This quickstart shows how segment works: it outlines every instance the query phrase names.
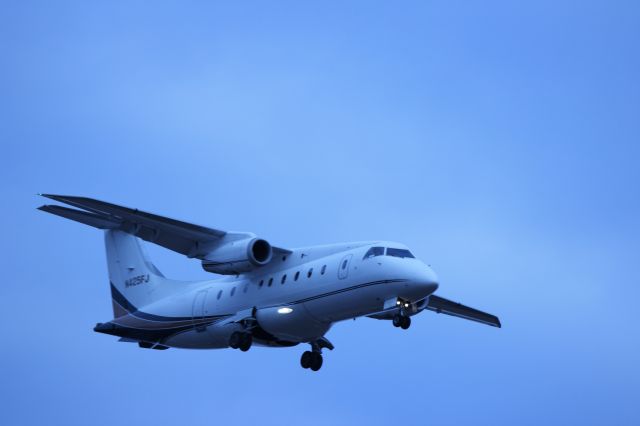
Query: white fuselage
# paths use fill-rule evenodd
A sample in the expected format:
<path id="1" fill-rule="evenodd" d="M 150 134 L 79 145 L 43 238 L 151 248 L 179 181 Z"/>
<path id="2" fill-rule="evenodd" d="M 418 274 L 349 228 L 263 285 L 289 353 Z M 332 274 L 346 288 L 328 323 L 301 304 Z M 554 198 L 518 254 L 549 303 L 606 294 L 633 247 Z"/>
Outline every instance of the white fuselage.
<path id="1" fill-rule="evenodd" d="M 194 327 L 166 337 L 161 343 L 166 346 L 192 348 L 227 348 L 231 333 L 240 327 L 236 322 L 223 320 L 243 312 L 254 314 L 260 329 L 254 332 L 255 343 L 270 346 L 289 346 L 302 342 L 310 342 L 322 337 L 335 322 L 380 312 L 387 301 L 398 298 L 414 302 L 423 299 L 437 290 L 437 280 L 433 271 L 419 259 L 382 256 L 363 258 L 368 249 L 373 246 L 404 248 L 401 244 L 386 242 L 341 244 L 297 249 L 256 271 L 236 276 L 189 284 L 184 291 L 145 307 L 144 311 L 150 314 L 172 317 L 193 317 Z M 219 315 L 222 319 L 196 326 L 201 318 L 207 318 Z"/>
<path id="2" fill-rule="evenodd" d="M 292 249 L 276 246 L 250 232 L 231 232 L 190 223 L 86 197 L 42 194 L 47 198 L 72 206 L 42 205 L 39 210 L 104 230 L 107 263 L 111 292 L 113 319 L 96 324 L 93 331 L 119 337 L 121 341 L 136 342 L 140 348 L 164 350 L 170 347 L 189 348 L 231 348 L 246 352 L 254 344 L 272 347 L 285 347 L 307 342 L 311 348 L 300 355 L 301 368 L 318 371 L 323 365 L 322 350 L 335 348 L 325 335 L 334 323 L 362 316 L 389 321 L 394 327 L 408 330 L 412 316 L 426 310 L 458 317 L 496 327 L 502 327 L 498 317 L 433 294 L 438 288 L 437 278 L 432 269 L 419 260 L 402 244 L 381 241 L 338 244 Z M 200 261 L 203 270 L 221 276 L 214 280 L 191 282 L 166 278 L 144 253 L 139 240 L 144 240 Z"/>

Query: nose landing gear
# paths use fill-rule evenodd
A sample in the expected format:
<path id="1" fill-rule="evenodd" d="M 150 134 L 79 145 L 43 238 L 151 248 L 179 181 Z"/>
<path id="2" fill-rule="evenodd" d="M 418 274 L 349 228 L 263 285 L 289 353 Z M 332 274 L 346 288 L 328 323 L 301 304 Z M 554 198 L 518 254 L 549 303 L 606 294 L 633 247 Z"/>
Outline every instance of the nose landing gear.
<path id="1" fill-rule="evenodd" d="M 399 314 L 396 314 L 393 318 L 392 322 L 393 322 L 394 327 L 399 327 L 405 330 L 409 328 L 411 324 L 411 318 L 407 316 Z"/>
<path id="2" fill-rule="evenodd" d="M 415 305 L 408 301 L 398 298 L 396 301 L 397 313 L 393 316 L 392 321 L 394 327 L 399 327 L 405 330 L 409 328 L 411 324 L 411 319 L 408 313 L 416 313 Z"/>

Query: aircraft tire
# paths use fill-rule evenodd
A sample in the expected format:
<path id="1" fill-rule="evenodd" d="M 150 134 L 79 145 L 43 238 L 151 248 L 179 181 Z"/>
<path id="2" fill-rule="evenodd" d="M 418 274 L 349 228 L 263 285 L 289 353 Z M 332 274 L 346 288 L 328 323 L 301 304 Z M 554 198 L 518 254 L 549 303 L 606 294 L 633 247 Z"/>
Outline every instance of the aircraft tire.
<path id="1" fill-rule="evenodd" d="M 311 367 L 313 353 L 309 351 L 305 351 L 302 355 L 300 361 L 302 368 L 307 369 Z"/>
<path id="2" fill-rule="evenodd" d="M 239 349 L 244 352 L 245 352 L 249 350 L 251 348 L 252 344 L 252 335 L 248 333 L 245 333 L 242 337 L 241 344 L 240 342 Z"/>
<path id="3" fill-rule="evenodd" d="M 399 327 L 402 325 L 403 321 L 402 322 L 403 317 L 401 315 L 397 314 L 395 315 L 394 316 L 392 322 L 394 327 Z"/>
<path id="4" fill-rule="evenodd" d="M 321 354 L 317 352 L 312 352 L 312 355 L 310 369 L 313 371 L 318 371 L 322 366 L 323 362 L 323 358 Z"/>
<path id="5" fill-rule="evenodd" d="M 409 317 L 402 317 L 401 328 L 405 330 L 409 328 L 411 324 L 411 318 Z"/>
<path id="6" fill-rule="evenodd" d="M 241 333 L 237 332 L 233 332 L 230 337 L 229 340 L 229 346 L 234 349 L 238 349 L 240 345 L 242 340 L 242 336 Z"/>

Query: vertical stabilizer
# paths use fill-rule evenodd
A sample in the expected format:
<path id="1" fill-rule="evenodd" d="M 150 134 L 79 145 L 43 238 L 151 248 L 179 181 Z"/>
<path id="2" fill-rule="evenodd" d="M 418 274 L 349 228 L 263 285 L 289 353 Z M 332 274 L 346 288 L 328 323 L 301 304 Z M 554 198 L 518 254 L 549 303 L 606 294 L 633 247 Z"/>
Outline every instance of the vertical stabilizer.
<path id="1" fill-rule="evenodd" d="M 115 318 L 125 315 L 168 295 L 181 287 L 180 282 L 166 279 L 147 257 L 144 252 L 137 237 L 118 230 L 107 230 L 105 234 L 106 253 L 114 313 Z"/>

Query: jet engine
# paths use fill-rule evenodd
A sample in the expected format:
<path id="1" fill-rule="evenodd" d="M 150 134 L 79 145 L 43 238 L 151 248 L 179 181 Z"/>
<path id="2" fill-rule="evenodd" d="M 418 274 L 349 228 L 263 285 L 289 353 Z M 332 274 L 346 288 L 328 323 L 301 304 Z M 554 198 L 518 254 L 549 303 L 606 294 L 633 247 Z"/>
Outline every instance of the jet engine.
<path id="1" fill-rule="evenodd" d="M 229 242 L 218 247 L 207 254 L 202 261 L 202 265 L 203 269 L 209 272 L 226 275 L 233 275 L 250 271 L 258 267 L 264 266 L 270 262 L 273 254 L 273 250 L 271 245 L 266 240 L 258 238 L 248 238 L 240 240 Z"/>

